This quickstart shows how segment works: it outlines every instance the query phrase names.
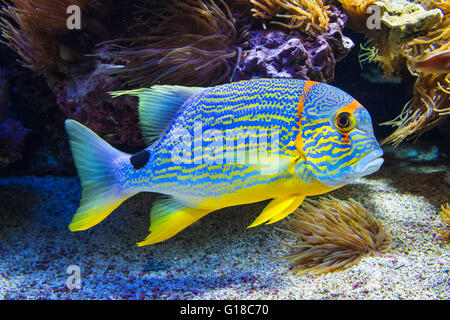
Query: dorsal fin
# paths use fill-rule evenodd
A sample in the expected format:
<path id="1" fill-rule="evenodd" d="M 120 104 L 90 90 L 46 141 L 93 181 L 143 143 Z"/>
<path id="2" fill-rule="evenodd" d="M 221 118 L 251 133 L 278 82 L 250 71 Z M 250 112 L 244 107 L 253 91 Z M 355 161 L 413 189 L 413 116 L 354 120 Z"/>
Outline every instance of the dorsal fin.
<path id="1" fill-rule="evenodd" d="M 138 97 L 139 101 L 138 107 L 141 130 L 146 142 L 150 144 L 159 138 L 165 131 L 176 113 L 184 102 L 192 96 L 205 90 L 207 88 L 199 87 L 191 87 L 164 85 L 157 85 L 150 88 L 144 88 L 132 90 L 127 90 L 110 92 L 113 98 L 126 94 Z"/>

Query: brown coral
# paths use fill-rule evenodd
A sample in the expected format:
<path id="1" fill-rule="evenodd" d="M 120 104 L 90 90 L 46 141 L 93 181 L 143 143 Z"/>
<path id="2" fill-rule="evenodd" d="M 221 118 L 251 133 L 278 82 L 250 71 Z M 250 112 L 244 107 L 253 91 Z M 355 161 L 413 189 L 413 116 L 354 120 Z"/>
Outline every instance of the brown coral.
<path id="1" fill-rule="evenodd" d="M 372 45 L 368 48 L 363 48 L 360 57 L 360 62 L 371 61 L 379 63 L 386 77 L 400 76 L 407 65 L 412 75 L 418 76 L 414 86 L 414 96 L 405 106 L 400 115 L 392 120 L 382 124 L 398 127 L 390 136 L 383 140 L 381 144 L 390 143 L 396 146 L 406 139 L 417 138 L 425 132 L 443 123 L 450 113 L 450 75 L 443 73 L 431 73 L 420 70 L 415 70 L 413 62 L 427 54 L 442 52 L 450 48 L 450 2 L 446 0 L 425 0 L 410 2 L 405 1 L 405 5 L 410 5 L 411 14 L 406 7 L 404 13 L 413 15 L 417 10 L 417 19 L 427 19 L 415 24 L 408 20 L 408 25 L 400 25 L 391 32 L 383 25 L 381 30 L 367 30 L 366 25 L 367 17 L 366 10 L 367 6 L 374 3 L 383 10 L 391 3 L 387 1 L 357 0 L 338 0 L 346 11 L 352 26 L 357 31 L 362 32 L 370 39 L 367 43 Z M 393 18 L 400 19 L 394 15 L 397 7 L 392 14 Z M 417 4 L 421 4 L 427 11 Z M 438 21 L 443 17 L 442 21 Z"/>
<path id="2" fill-rule="evenodd" d="M 410 136 L 417 137 L 429 130 L 441 124 L 447 119 L 450 114 L 450 74 L 421 72 L 420 70 L 414 70 L 414 65 L 410 63 L 418 59 L 427 54 L 434 54 L 439 52 L 443 52 L 450 49 L 450 2 L 443 0 L 429 0 L 424 2 L 426 9 L 440 8 L 444 15 L 443 21 L 434 29 L 424 36 L 414 38 L 403 46 L 402 51 L 404 56 L 408 61 L 408 66 L 411 73 L 417 77 L 414 87 L 414 97 L 406 104 L 404 109 L 400 115 L 395 119 L 384 124 L 396 126 L 398 128 L 382 142 L 397 145 Z"/>
<path id="3" fill-rule="evenodd" d="M 250 0 L 253 16 L 259 18 L 267 20 L 272 24 L 276 24 L 291 29 L 298 29 L 304 32 L 312 34 L 326 30 L 329 21 L 330 7 L 321 0 Z"/>
<path id="4" fill-rule="evenodd" d="M 306 200 L 302 205 L 299 210 L 288 218 L 287 223 L 288 230 L 281 230 L 299 238 L 300 242 L 294 245 L 287 245 L 293 252 L 276 260 L 286 260 L 294 266 L 292 271 L 297 274 L 311 273 L 318 274 L 330 272 L 349 267 L 359 262 L 364 255 L 379 252 L 386 252 L 390 249 L 391 237 L 382 226 L 362 205 L 351 199 L 344 201 L 329 197 L 331 198 L 322 198 L 318 201 Z"/>
<path id="5" fill-rule="evenodd" d="M 450 242 L 450 205 L 447 203 L 444 207 L 444 205 L 441 206 L 441 210 L 439 214 L 440 217 L 446 226 L 441 229 L 437 229 L 436 231 L 438 234 L 438 238 L 443 241 Z"/>
<path id="6" fill-rule="evenodd" d="M 212 1 L 189 0 L 187 1 L 175 1 L 154 18 L 160 21 L 156 26 L 151 26 L 151 34 L 147 36 L 141 36 L 137 38 L 121 39 L 112 42 L 113 49 L 97 54 L 102 57 L 116 58 L 126 63 L 123 67 L 111 69 L 111 73 L 119 75 L 127 80 L 126 84 L 134 86 L 149 86 L 162 81 L 171 84 L 194 85 L 208 85 L 230 81 L 243 48 L 247 45 L 245 39 L 247 35 L 245 28 L 240 30 L 236 27 L 235 20 L 227 4 L 221 0 Z M 153 11 L 141 7 L 140 11 L 154 15 Z M 154 20 L 150 18 L 146 22 Z"/>
<path id="7" fill-rule="evenodd" d="M 351 27 L 357 31 L 362 32 L 367 31 L 366 23 L 368 15 L 366 11 L 368 6 L 372 4 L 378 0 L 337 0 L 342 6 L 349 18 L 349 22 Z"/>
<path id="8" fill-rule="evenodd" d="M 55 63 L 59 52 L 58 37 L 61 33 L 67 31 L 67 8 L 71 5 L 78 5 L 81 9 L 85 7 L 90 0 L 12 0 L 9 2 L 3 1 L 4 5 L 0 12 L 2 16 L 0 26 L 3 36 L 2 42 L 10 47 L 19 54 L 22 60 L 22 64 L 26 67 L 38 73 L 42 73 L 50 69 Z"/>

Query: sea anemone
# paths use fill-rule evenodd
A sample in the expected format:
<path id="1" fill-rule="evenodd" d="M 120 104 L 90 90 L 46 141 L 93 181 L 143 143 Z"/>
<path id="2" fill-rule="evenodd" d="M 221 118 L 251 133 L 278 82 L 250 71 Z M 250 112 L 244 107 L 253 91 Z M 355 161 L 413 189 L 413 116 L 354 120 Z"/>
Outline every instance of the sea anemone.
<path id="1" fill-rule="evenodd" d="M 441 210 L 439 214 L 439 215 L 441 219 L 446 225 L 444 228 L 440 229 L 435 229 L 438 234 L 438 239 L 448 242 L 450 242 L 450 205 L 447 203 L 444 207 L 444 205 L 441 206 Z"/>
<path id="2" fill-rule="evenodd" d="M 251 11 L 254 17 L 267 20 L 272 24 L 280 25 L 290 29 L 296 29 L 313 35 L 318 32 L 326 30 L 329 21 L 330 7 L 321 0 L 250 0 L 252 7 Z"/>
<path id="3" fill-rule="evenodd" d="M 59 52 L 58 37 L 63 33 L 67 31 L 67 8 L 71 5 L 77 5 L 82 9 L 87 5 L 90 0 L 13 0 L 9 1 L 3 1 L 3 7 L 0 12 L 2 16 L 0 26 L 2 34 L 2 42 L 18 53 L 22 60 L 22 64 L 26 67 L 38 73 L 43 73 L 51 68 L 55 64 Z"/>
<path id="4" fill-rule="evenodd" d="M 305 200 L 300 209 L 289 217 L 286 222 L 288 230 L 279 230 L 298 237 L 300 241 L 293 245 L 286 244 L 291 251 L 288 255 L 276 259 L 276 261 L 286 260 L 293 265 L 292 271 L 296 274 L 303 274 L 308 273 L 321 274 L 347 268 L 358 263 L 364 255 L 378 253 L 384 253 L 389 250 L 392 239 L 379 222 L 360 204 L 352 199 L 346 201 L 330 198 L 322 198 L 318 201 L 310 200 Z"/>
<path id="5" fill-rule="evenodd" d="M 125 63 L 122 67 L 112 68 L 110 72 L 126 79 L 126 85 L 135 86 L 149 86 L 161 82 L 172 84 L 193 85 L 211 85 L 230 81 L 241 56 L 242 50 L 247 45 L 246 38 L 248 33 L 244 25 L 242 29 L 236 28 L 236 20 L 227 4 L 222 0 L 190 0 L 186 1 L 175 1 L 169 5 L 153 19 L 150 17 L 141 23 L 149 33 L 148 35 L 124 39 L 119 39 L 104 43 L 113 47 L 99 52 L 98 56 L 105 58 L 115 58 Z M 139 10 L 152 16 L 156 13 L 142 5 Z M 160 22 L 155 25 L 155 19 Z"/>

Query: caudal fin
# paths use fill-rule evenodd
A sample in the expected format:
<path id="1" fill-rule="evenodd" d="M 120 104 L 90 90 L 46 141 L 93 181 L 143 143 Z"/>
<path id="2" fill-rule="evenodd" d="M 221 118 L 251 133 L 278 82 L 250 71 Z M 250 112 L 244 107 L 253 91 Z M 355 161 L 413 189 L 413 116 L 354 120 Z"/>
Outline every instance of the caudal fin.
<path id="1" fill-rule="evenodd" d="M 90 129 L 73 120 L 65 120 L 65 127 L 69 137 L 70 146 L 82 188 L 81 198 L 79 207 L 75 214 L 69 227 L 71 231 L 85 230 L 99 223 L 103 220 L 124 201 L 132 195 L 127 193 L 122 187 L 115 173 L 116 167 L 121 158 L 129 159 L 130 155 L 119 151 L 115 149 L 102 139 Z"/>

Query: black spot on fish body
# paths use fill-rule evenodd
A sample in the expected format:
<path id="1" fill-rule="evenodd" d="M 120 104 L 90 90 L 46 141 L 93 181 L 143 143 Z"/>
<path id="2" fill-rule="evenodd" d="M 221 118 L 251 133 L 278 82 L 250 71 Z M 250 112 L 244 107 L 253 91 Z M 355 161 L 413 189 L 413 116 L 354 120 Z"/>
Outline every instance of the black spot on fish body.
<path id="1" fill-rule="evenodd" d="M 130 157 L 130 162 L 133 166 L 135 170 L 138 170 L 144 168 L 148 161 L 150 156 L 150 154 L 147 150 L 143 150 L 139 152 Z"/>

